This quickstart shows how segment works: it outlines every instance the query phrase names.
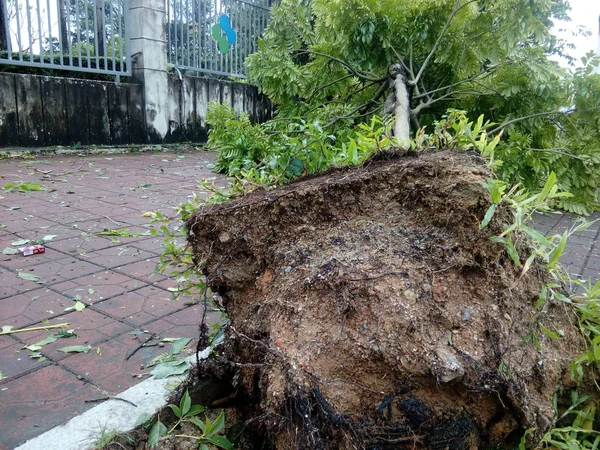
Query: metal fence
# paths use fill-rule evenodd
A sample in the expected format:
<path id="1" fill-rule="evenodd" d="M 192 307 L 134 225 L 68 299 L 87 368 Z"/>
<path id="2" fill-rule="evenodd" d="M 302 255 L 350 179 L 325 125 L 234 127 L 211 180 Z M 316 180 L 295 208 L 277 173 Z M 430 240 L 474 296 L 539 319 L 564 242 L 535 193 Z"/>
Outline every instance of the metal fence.
<path id="1" fill-rule="evenodd" d="M 258 39 L 266 26 L 269 18 L 269 8 L 274 0 L 166 0 L 167 20 L 167 48 L 169 64 L 178 69 L 194 72 L 243 78 L 247 75 L 244 63 L 246 57 L 257 50 Z"/>
<path id="2" fill-rule="evenodd" d="M 131 68 L 128 44 L 128 22 L 129 0 L 0 0 L 0 64 L 17 65 L 100 73 L 118 76 L 131 74 Z"/>

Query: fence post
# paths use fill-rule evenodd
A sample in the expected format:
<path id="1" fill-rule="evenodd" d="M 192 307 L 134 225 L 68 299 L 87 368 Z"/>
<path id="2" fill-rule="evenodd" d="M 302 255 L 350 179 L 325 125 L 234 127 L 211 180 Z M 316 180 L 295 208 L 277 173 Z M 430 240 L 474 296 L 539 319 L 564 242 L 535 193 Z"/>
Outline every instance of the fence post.
<path id="1" fill-rule="evenodd" d="M 163 140 L 169 131 L 170 120 L 169 115 L 166 34 L 166 16 L 164 0 L 130 0 L 130 44 L 132 59 L 132 78 L 143 86 L 144 98 L 144 111 L 146 126 L 146 137 L 151 142 L 159 142 Z"/>

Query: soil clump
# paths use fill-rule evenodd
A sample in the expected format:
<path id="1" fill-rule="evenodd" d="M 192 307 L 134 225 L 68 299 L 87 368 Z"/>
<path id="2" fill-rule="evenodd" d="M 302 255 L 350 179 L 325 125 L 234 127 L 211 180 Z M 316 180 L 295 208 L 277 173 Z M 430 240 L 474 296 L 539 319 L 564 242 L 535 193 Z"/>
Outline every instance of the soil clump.
<path id="1" fill-rule="evenodd" d="M 229 406 L 226 422 L 242 424 L 239 446 L 248 449 L 475 449 L 518 442 L 525 429 L 534 428 L 533 439 L 549 428 L 553 419 L 552 396 L 559 388 L 571 362 L 585 348 L 569 309 L 559 304 L 547 304 L 542 312 L 535 306 L 547 273 L 536 264 L 525 274 L 490 237 L 501 233 L 512 214 L 501 207 L 486 230 L 478 228 L 490 202 L 483 181 L 491 175 L 479 157 L 465 152 L 439 151 L 369 161 L 361 167 L 337 169 L 275 190 L 256 192 L 237 200 L 200 209 L 187 222 L 196 265 L 203 271 L 212 290 L 219 294 L 231 321 L 219 352 L 200 364 L 188 387 L 196 393 L 195 403 L 203 402 L 202 391 L 193 387 L 215 379 L 230 386 L 219 405 Z M 539 330 L 539 323 L 564 335 L 562 339 L 551 339 Z"/>

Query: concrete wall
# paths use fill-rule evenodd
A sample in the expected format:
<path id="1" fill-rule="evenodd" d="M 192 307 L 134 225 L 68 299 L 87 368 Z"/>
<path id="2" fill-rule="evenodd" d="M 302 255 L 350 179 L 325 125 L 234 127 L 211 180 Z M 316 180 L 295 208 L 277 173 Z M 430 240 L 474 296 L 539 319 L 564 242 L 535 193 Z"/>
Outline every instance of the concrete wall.
<path id="1" fill-rule="evenodd" d="M 143 93 L 140 85 L 132 84 L 119 84 L 106 82 L 20 74 L 0 73 L 0 147 L 23 146 L 21 147 L 65 145 L 119 145 L 135 143 L 142 143 L 146 140 L 145 125 L 142 108 L 143 102 Z"/>
<path id="2" fill-rule="evenodd" d="M 206 122 L 206 117 L 208 102 L 216 102 L 229 105 L 238 113 L 243 112 L 248 114 L 252 122 L 262 122 L 269 119 L 272 115 L 272 107 L 266 96 L 259 94 L 256 87 L 247 84 L 209 79 L 170 75 L 168 79 L 169 95 L 168 115 L 170 119 L 168 132 L 165 141 L 170 142 L 179 142 L 183 141 L 206 142 L 208 128 Z"/>
<path id="3" fill-rule="evenodd" d="M 144 88 L 139 84 L 106 82 L 0 72 L 0 147 L 26 147 L 89 145 L 121 145 L 188 141 L 202 143 L 206 141 L 207 135 L 206 113 L 209 101 L 229 104 L 238 112 L 247 112 L 255 123 L 266 120 L 272 115 L 270 101 L 263 95 L 259 95 L 255 86 L 212 79 L 166 75 L 167 87 L 166 105 L 161 106 L 165 122 L 164 135 L 148 127 L 156 123 L 156 118 L 145 117 L 158 106 L 154 101 L 152 108 L 145 107 Z"/>

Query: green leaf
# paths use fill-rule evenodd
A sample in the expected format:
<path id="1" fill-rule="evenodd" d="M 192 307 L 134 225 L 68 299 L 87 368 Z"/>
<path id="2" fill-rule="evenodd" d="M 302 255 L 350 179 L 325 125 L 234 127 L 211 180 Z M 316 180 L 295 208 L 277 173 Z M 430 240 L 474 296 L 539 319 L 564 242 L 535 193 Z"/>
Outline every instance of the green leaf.
<path id="1" fill-rule="evenodd" d="M 560 337 L 557 333 L 555 333 L 553 332 L 541 324 L 539 324 L 540 329 L 548 336 L 552 339 L 556 340 L 561 338 Z"/>
<path id="2" fill-rule="evenodd" d="M 188 361 L 182 360 L 184 361 L 176 361 L 160 363 L 150 372 L 156 379 L 160 379 L 168 377 L 177 375 L 181 375 L 188 371 L 190 365 Z"/>
<path id="3" fill-rule="evenodd" d="M 180 353 L 183 349 L 191 340 L 191 338 L 178 338 L 172 346 L 171 350 L 171 354 L 175 355 L 176 354 Z"/>
<path id="4" fill-rule="evenodd" d="M 151 419 L 152 419 L 153 415 L 149 413 L 145 412 L 139 415 L 134 424 L 134 428 L 146 423 L 147 422 Z"/>
<path id="5" fill-rule="evenodd" d="M 226 450 L 233 450 L 234 448 L 233 444 L 229 441 L 226 437 L 218 435 L 212 435 L 214 436 L 209 436 L 205 437 L 206 440 L 219 448 Z"/>
<path id="6" fill-rule="evenodd" d="M 191 404 L 191 399 L 189 395 L 188 390 L 186 390 L 182 397 L 181 402 L 180 400 L 180 405 L 182 416 L 186 416 L 190 410 Z"/>
<path id="7" fill-rule="evenodd" d="M 1 327 L 1 332 L 4 333 L 8 333 L 15 327 L 6 325 Z"/>
<path id="8" fill-rule="evenodd" d="M 31 241 L 27 239 L 20 239 L 22 240 L 18 240 L 11 243 L 12 246 L 16 246 L 25 245 L 29 243 Z"/>
<path id="9" fill-rule="evenodd" d="M 568 237 L 568 233 L 569 232 L 565 231 L 562 236 L 558 244 L 552 251 L 549 256 L 549 261 L 547 265 L 549 267 L 554 266 L 562 255 L 564 251 L 567 241 Z"/>
<path id="10" fill-rule="evenodd" d="M 161 363 L 169 362 L 178 361 L 177 358 L 169 353 L 164 353 L 153 358 L 149 361 L 146 363 L 146 367 L 149 367 L 154 366 Z"/>
<path id="11" fill-rule="evenodd" d="M 536 309 L 540 309 L 545 303 L 547 299 L 548 288 L 545 286 L 543 286 L 538 297 L 538 299 L 535 305 Z"/>
<path id="12" fill-rule="evenodd" d="M 207 409 L 202 405 L 192 405 L 189 411 L 188 412 L 188 416 L 193 417 L 191 416 L 195 416 L 205 411 Z"/>
<path id="13" fill-rule="evenodd" d="M 77 301 L 74 306 L 65 308 L 64 312 L 65 311 L 69 311 L 74 310 L 79 312 L 83 311 L 86 307 L 87 306 L 83 303 L 79 301 Z"/>
<path id="14" fill-rule="evenodd" d="M 18 277 L 22 278 L 22 279 L 39 283 L 42 283 L 40 277 L 36 275 L 25 272 L 19 272 L 18 275 Z"/>
<path id="15" fill-rule="evenodd" d="M 557 179 L 555 172 L 551 172 L 539 196 L 539 201 L 542 202 L 546 200 L 552 188 L 556 183 L 556 179 Z"/>
<path id="16" fill-rule="evenodd" d="M 217 434 L 223 429 L 224 425 L 224 419 L 225 421 L 224 413 L 222 410 L 213 423 L 211 423 L 207 418 L 206 425 L 205 435 L 212 435 Z"/>
<path id="17" fill-rule="evenodd" d="M 5 255 L 14 255 L 19 253 L 19 250 L 15 248 L 9 247 L 8 247 L 4 249 L 2 253 Z"/>
<path id="18" fill-rule="evenodd" d="M 550 245 L 550 239 L 545 236 L 541 233 L 534 229 L 525 225 L 521 225 L 521 230 L 525 232 L 533 239 L 535 243 L 540 245 L 545 248 L 549 247 Z"/>
<path id="19" fill-rule="evenodd" d="M 513 243 L 510 239 L 504 238 L 500 240 L 506 245 L 507 252 L 513 261 L 517 266 L 520 266 L 521 264 L 520 258 L 518 253 Z"/>
<path id="20" fill-rule="evenodd" d="M 492 203 L 488 209 L 485 215 L 483 220 L 480 225 L 480 229 L 484 229 L 489 223 L 493 217 L 494 214 L 496 210 L 497 205 L 496 203 Z"/>
<path id="21" fill-rule="evenodd" d="M 182 412 L 180 408 L 177 405 L 171 404 L 166 405 L 171 409 L 177 418 L 182 418 Z"/>
<path id="22" fill-rule="evenodd" d="M 27 345 L 23 347 L 23 348 L 34 352 L 39 350 L 43 347 L 42 346 L 34 344 L 30 345 Z"/>
<path id="23" fill-rule="evenodd" d="M 159 420 L 152 426 L 148 435 L 148 444 L 151 448 L 155 447 L 158 443 L 161 437 L 165 436 L 168 431 L 165 425 Z"/>
<path id="24" fill-rule="evenodd" d="M 45 242 L 49 242 L 53 240 L 58 235 L 46 235 L 40 240 L 43 241 L 45 244 Z"/>
<path id="25" fill-rule="evenodd" d="M 191 423 L 195 425 L 198 429 L 202 431 L 203 435 L 205 433 L 206 425 L 200 418 L 192 416 L 191 416 L 186 419 L 186 421 Z"/>
<path id="26" fill-rule="evenodd" d="M 56 351 L 59 351 L 65 353 L 88 353 L 89 349 L 90 351 L 92 347 L 91 345 L 75 345 L 73 346 L 69 346 L 61 348 Z"/>

